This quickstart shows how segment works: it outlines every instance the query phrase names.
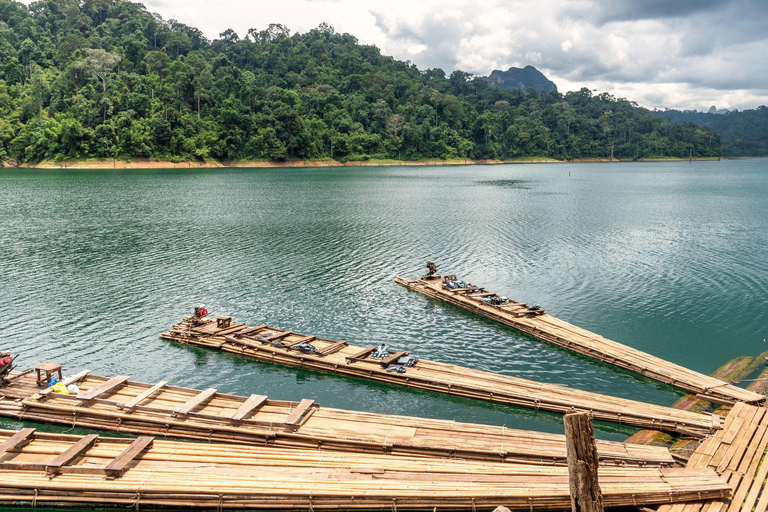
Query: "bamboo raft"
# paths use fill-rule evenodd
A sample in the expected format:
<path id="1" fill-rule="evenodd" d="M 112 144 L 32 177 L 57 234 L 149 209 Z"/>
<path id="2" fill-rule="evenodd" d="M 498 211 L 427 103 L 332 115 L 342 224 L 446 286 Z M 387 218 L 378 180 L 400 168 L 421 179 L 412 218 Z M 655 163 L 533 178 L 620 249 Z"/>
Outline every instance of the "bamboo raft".
<path id="1" fill-rule="evenodd" d="M 0 504 L 27 505 L 114 506 L 142 508 L 266 509 L 275 510 L 367 510 L 376 511 L 415 510 L 489 510 L 500 505 L 525 511 L 564 510 L 570 506 L 568 468 L 398 457 L 225 444 L 171 441 L 145 436 L 134 439 L 103 438 L 94 434 L 83 436 L 39 433 L 30 427 L 19 431 L 0 431 Z M 651 505 L 730 497 L 731 488 L 710 469 L 664 468 L 605 468 L 600 468 L 600 480 L 605 506 Z"/>
<path id="2" fill-rule="evenodd" d="M 768 447 L 768 409 L 741 404 L 736 404 L 727 416 L 722 430 L 702 442 L 689 460 L 687 468 L 710 468 L 722 476 L 733 488 L 733 497 L 729 500 L 720 499 L 687 504 L 684 508 L 678 505 L 666 505 L 659 508 L 657 512 L 753 512 L 765 512 L 768 507 L 768 462 L 765 458 Z"/>
<path id="3" fill-rule="evenodd" d="M 5 388 L 0 388 L 0 416 L 135 434 L 170 436 L 191 439 L 303 449 L 320 449 L 364 453 L 459 458 L 470 460 L 557 465 L 565 465 L 565 436 L 499 427 L 420 418 L 375 414 L 322 407 L 311 400 L 296 402 L 272 400 L 263 395 L 238 396 L 171 386 L 166 382 L 151 384 L 133 382 L 123 376 L 110 378 L 92 375 L 86 370 L 65 379 L 64 385 L 78 384 L 78 395 L 63 395 L 38 387 L 33 375 L 22 376 Z M 673 466 L 674 460 L 666 448 L 597 440 L 598 452 L 602 465 L 627 466 Z"/>
<path id="4" fill-rule="evenodd" d="M 483 302 L 484 297 L 498 297 L 496 293 L 488 292 L 482 287 L 469 284 L 463 288 L 449 289 L 440 276 L 425 276 L 420 279 L 410 280 L 399 277 L 395 278 L 396 283 L 435 299 L 451 304 L 514 328 L 522 332 L 600 361 L 611 364 L 655 380 L 681 388 L 713 403 L 724 405 L 736 402 L 761 403 L 766 400 L 764 396 L 689 369 L 644 352 L 608 339 L 547 314 L 542 309 L 533 309 L 526 304 L 509 300 L 508 304 L 494 305 Z"/>
<path id="5" fill-rule="evenodd" d="M 348 375 L 395 384 L 562 414 L 574 411 L 586 411 L 591 413 L 594 419 L 652 429 L 703 437 L 720 428 L 719 418 L 711 414 L 685 411 L 549 384 L 431 361 L 419 360 L 410 367 L 399 363 L 410 355 L 405 351 L 397 351 L 382 359 L 372 359 L 378 347 L 372 346 L 365 348 L 353 346 L 344 341 L 332 341 L 263 325 L 249 327 L 242 323 L 233 323 L 229 317 L 219 317 L 215 320 L 189 317 L 168 331 L 161 334 L 161 338 L 185 344 L 216 349 L 288 365 Z"/>

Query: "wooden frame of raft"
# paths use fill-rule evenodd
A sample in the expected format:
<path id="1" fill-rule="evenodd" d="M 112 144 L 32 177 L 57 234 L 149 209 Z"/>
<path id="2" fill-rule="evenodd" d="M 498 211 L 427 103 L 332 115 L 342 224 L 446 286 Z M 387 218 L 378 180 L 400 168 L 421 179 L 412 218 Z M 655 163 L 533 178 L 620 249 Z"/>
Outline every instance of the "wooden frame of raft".
<path id="1" fill-rule="evenodd" d="M 239 324 L 239 329 L 249 334 L 240 334 L 229 327 L 224 335 L 215 321 L 188 318 L 161 334 L 161 338 L 179 343 L 217 349 L 282 364 L 348 375 L 405 386 L 563 414 L 577 410 L 590 412 L 594 419 L 645 428 L 703 437 L 720 428 L 719 418 L 713 414 L 691 412 L 544 383 L 420 359 L 415 366 L 405 369 L 402 373 L 389 371 L 378 361 L 362 355 L 370 353 L 375 347 L 364 348 L 314 337 L 310 337 L 264 325 L 252 328 Z M 297 349 L 291 343 L 299 339 L 310 339 L 316 351 L 308 353 Z M 276 335 L 281 336 L 278 342 L 269 341 Z M 334 350 L 330 353 L 326 349 L 332 346 Z"/>
<path id="2" fill-rule="evenodd" d="M 485 461 L 556 465 L 565 465 L 565 436 L 495 426 L 460 423 L 453 421 L 376 414 L 320 407 L 311 400 L 303 400 L 299 403 L 275 400 L 256 394 L 246 397 L 216 393 L 183 416 L 175 415 L 179 408 L 200 396 L 201 391 L 171 386 L 165 381 L 153 385 L 124 380 L 106 394 L 94 396 L 94 390 L 104 389 L 104 384 L 113 380 L 83 371 L 66 379 L 65 383 L 79 383 L 79 395 L 62 395 L 37 388 L 32 377 L 21 379 L 13 386 L 4 389 L 7 398 L 0 401 L 0 415 L 13 418 L 116 431 L 124 433 L 170 436 L 191 439 L 297 448 L 398 455 L 412 455 Z M 601 465 L 633 466 L 673 466 L 674 460 L 666 448 L 606 441 L 596 441 Z"/>
<path id="3" fill-rule="evenodd" d="M 530 311 L 520 303 L 512 302 L 508 305 L 492 305 L 484 303 L 481 299 L 487 292 L 464 289 L 452 290 L 442 287 L 443 279 L 436 275 L 434 278 L 410 280 L 399 277 L 395 278 L 396 283 L 440 301 L 446 302 L 516 329 L 537 338 L 589 357 L 700 395 L 704 399 L 719 404 L 731 404 L 735 402 L 764 403 L 767 397 L 750 391 L 605 338 L 540 311 Z"/>
<path id="4" fill-rule="evenodd" d="M 22 435 L 31 438 L 25 445 L 16 441 L 0 455 L 0 504 L 62 505 L 217 509 L 323 510 L 414 511 L 453 510 L 460 511 L 489 511 L 499 505 L 527 511 L 566 510 L 570 503 L 567 468 L 370 455 L 224 444 L 144 439 L 122 439 L 27 432 Z M 660 468 L 601 468 L 598 473 L 606 507 L 671 503 L 730 497 L 731 488 L 710 469 Z M 0 445 L 7 446 L 19 433 L 0 430 Z"/>

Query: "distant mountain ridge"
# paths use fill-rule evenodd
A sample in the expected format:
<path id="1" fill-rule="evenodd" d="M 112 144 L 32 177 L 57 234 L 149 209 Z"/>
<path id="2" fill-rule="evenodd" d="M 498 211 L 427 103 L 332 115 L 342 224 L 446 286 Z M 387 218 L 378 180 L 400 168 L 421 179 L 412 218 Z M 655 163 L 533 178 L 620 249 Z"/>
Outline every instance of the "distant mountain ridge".
<path id="1" fill-rule="evenodd" d="M 720 135 L 722 143 L 722 155 L 728 157 L 768 157 L 768 107 L 761 106 L 755 109 L 739 110 L 718 110 L 713 106 L 708 112 L 692 111 L 683 111 L 668 109 L 661 111 L 655 111 L 654 114 L 665 117 L 677 124 L 694 123 L 707 128 Z"/>
<path id="2" fill-rule="evenodd" d="M 523 93 L 529 89 L 533 89 L 540 92 L 556 92 L 557 88 L 556 84 L 550 80 L 542 73 L 532 66 L 528 65 L 523 68 L 511 67 L 506 71 L 495 70 L 487 77 L 483 77 L 492 86 L 507 90 L 520 89 Z"/>

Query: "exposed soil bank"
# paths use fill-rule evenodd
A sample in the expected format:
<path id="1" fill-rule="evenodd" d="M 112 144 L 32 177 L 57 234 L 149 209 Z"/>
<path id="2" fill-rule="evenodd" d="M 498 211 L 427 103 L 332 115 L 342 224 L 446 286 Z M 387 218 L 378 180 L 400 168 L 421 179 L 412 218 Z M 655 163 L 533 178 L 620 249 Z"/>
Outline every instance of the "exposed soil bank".
<path id="1" fill-rule="evenodd" d="M 48 161 L 18 165 L 8 162 L 0 162 L 1 167 L 52 169 L 173 169 L 198 168 L 243 167 L 253 168 L 266 167 L 284 167 L 288 168 L 301 167 L 371 166 L 435 166 L 460 165 L 528 164 L 535 163 L 595 163 L 628 162 L 632 160 L 588 159 L 558 160 L 540 157 L 532 157 L 507 160 L 423 160 L 417 161 L 377 160 L 350 162 L 341 162 L 334 160 L 299 160 L 277 161 L 259 160 L 228 162 L 222 162 L 217 160 L 176 162 L 151 160 L 94 160 Z M 638 161 L 685 161 L 689 158 L 647 158 Z M 720 160 L 717 158 L 692 158 L 697 161 L 712 160 Z"/>

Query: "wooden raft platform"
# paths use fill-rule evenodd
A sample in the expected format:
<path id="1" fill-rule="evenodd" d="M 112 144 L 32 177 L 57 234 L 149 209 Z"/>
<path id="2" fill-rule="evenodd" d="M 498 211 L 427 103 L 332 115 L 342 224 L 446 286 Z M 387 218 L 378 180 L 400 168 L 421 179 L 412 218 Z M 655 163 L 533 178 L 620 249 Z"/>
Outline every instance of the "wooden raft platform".
<path id="1" fill-rule="evenodd" d="M 192 439 L 298 448 L 400 455 L 412 455 L 535 464 L 566 465 L 565 436 L 509 428 L 403 416 L 394 416 L 320 407 L 311 400 L 296 402 L 273 400 L 258 394 L 244 397 L 171 386 L 166 382 L 146 384 L 128 380 L 96 376 L 84 371 L 65 379 L 66 384 L 77 383 L 81 392 L 77 395 L 51 394 L 36 386 L 34 376 L 28 375 L 16 380 L 14 385 L 0 389 L 8 398 L 0 400 L 0 416 L 127 433 L 169 436 Z M 623 466 L 673 466 L 674 460 L 666 448 L 606 441 L 596 441 L 601 464 Z"/>
<path id="2" fill-rule="evenodd" d="M 687 468 L 709 468 L 714 470 L 733 487 L 733 497 L 729 500 L 713 500 L 687 504 L 684 508 L 677 505 L 667 505 L 659 508 L 658 512 L 765 512 L 768 507 L 768 461 L 765 457 L 768 446 L 768 409 L 741 404 L 736 404 L 726 418 L 723 430 L 704 440 L 694 453 L 687 464 Z"/>
<path id="3" fill-rule="evenodd" d="M 19 431 L 0 431 L 0 504 L 43 506 L 104 506 L 214 509 L 327 510 L 369 510 L 373 511 L 438 510 L 489 511 L 500 504 L 516 510 L 565 510 L 570 504 L 567 468 L 372 455 L 226 444 L 171 441 L 150 438 L 124 439 L 37 433 L 32 428 Z M 599 477 L 605 506 L 650 505 L 730 496 L 730 486 L 709 469 L 665 468 L 601 468 Z"/>
<path id="4" fill-rule="evenodd" d="M 640 427 L 703 437 L 720 428 L 719 417 L 706 413 L 695 413 L 549 384 L 421 359 L 415 365 L 395 371 L 390 371 L 407 352 L 399 351 L 384 359 L 372 359 L 376 346 L 365 348 L 282 330 L 264 325 L 249 327 L 241 323 L 230 323 L 228 316 L 226 321 L 204 320 L 197 326 L 190 317 L 161 334 L 161 338 L 184 344 L 212 348 L 288 365 L 348 375 L 405 386 L 563 414 L 576 410 L 591 412 L 595 419 Z M 312 345 L 312 353 L 297 348 Z"/>
<path id="5" fill-rule="evenodd" d="M 443 279 L 436 275 L 436 278 L 410 280 L 399 277 L 395 278 L 396 283 L 435 299 L 443 301 L 509 326 L 535 337 L 587 356 L 700 395 L 705 399 L 718 404 L 731 404 L 735 402 L 762 403 L 767 397 L 689 369 L 644 352 L 608 339 L 547 314 L 542 310 L 531 310 L 527 304 L 511 301 L 505 305 L 489 305 L 480 300 L 485 296 L 496 295 L 476 286 L 458 289 L 449 289 L 443 285 Z"/>

